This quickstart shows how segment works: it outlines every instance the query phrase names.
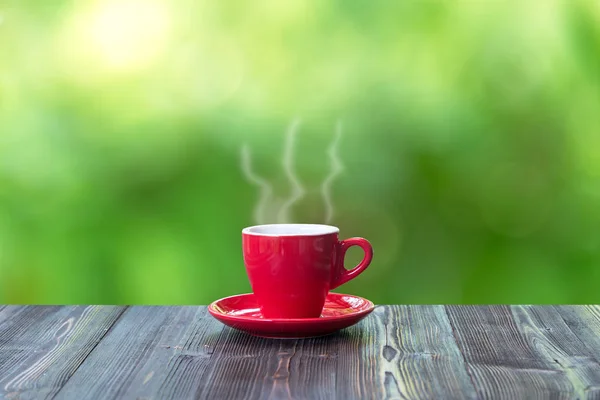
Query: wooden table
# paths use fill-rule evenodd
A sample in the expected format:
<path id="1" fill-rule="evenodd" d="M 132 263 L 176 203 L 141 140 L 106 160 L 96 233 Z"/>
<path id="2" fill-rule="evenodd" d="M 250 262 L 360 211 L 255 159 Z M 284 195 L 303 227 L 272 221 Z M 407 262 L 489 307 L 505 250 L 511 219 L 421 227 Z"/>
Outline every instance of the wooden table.
<path id="1" fill-rule="evenodd" d="M 600 399 L 600 306 L 378 306 L 373 313 L 359 324 L 330 336 L 303 340 L 267 340 L 253 337 L 226 327 L 207 314 L 206 307 L 34 306 L 0 306 L 0 399 L 280 399 L 455 399 L 495 398 L 518 399 Z"/>

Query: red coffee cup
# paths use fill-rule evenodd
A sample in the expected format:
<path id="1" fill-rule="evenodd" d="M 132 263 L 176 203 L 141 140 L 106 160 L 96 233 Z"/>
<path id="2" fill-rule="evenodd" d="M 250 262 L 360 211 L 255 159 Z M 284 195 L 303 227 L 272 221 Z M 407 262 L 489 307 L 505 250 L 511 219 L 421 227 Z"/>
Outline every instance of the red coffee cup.
<path id="1" fill-rule="evenodd" d="M 250 283 L 264 318 L 315 318 L 321 315 L 327 293 L 361 274 L 371 263 L 373 252 L 371 244 L 365 239 L 356 237 L 340 241 L 338 237 L 339 229 L 333 226 L 313 224 L 273 224 L 248 227 L 242 230 L 243 258 Z M 347 249 L 355 244 L 364 250 L 364 258 L 354 269 L 346 270 L 344 266 L 344 259 Z"/>

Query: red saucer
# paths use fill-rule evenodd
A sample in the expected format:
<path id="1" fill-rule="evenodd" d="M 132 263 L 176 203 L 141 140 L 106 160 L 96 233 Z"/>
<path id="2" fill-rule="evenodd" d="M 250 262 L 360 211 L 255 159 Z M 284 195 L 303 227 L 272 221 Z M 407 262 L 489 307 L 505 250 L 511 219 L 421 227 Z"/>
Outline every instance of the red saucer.
<path id="1" fill-rule="evenodd" d="M 252 335 L 268 338 L 303 338 L 327 335 L 357 323 L 374 310 L 374 304 L 370 301 L 360 297 L 346 294 L 328 293 L 324 308 L 320 318 L 282 319 L 267 319 L 262 317 L 259 307 L 253 294 L 244 294 L 227 297 L 216 301 L 209 305 L 208 310 L 211 315 L 226 325 L 236 329 L 244 331 Z"/>

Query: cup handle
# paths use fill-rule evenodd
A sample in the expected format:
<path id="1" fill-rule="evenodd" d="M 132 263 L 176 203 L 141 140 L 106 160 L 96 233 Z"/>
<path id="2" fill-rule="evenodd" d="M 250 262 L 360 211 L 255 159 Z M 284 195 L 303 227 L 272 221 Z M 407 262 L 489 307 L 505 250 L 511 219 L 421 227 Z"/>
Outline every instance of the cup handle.
<path id="1" fill-rule="evenodd" d="M 330 290 L 334 289 L 347 282 L 355 278 L 363 272 L 371 263 L 373 255 L 373 250 L 369 241 L 363 238 L 357 237 L 341 240 L 339 243 L 339 252 L 337 260 L 336 271 L 334 275 L 330 286 Z M 364 258 L 358 265 L 350 270 L 346 270 L 344 266 L 344 261 L 346 252 L 350 246 L 361 246 L 364 252 Z"/>

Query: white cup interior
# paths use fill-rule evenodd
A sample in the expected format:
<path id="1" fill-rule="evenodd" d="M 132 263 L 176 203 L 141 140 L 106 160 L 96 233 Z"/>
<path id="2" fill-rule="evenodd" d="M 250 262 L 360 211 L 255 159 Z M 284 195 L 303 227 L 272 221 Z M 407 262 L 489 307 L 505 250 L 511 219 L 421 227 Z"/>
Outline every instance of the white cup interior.
<path id="1" fill-rule="evenodd" d="M 266 225 L 260 225 L 244 228 L 242 231 L 243 234 L 264 236 L 315 236 L 336 233 L 340 232 L 338 228 L 334 226 L 315 224 L 270 224 Z"/>

